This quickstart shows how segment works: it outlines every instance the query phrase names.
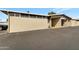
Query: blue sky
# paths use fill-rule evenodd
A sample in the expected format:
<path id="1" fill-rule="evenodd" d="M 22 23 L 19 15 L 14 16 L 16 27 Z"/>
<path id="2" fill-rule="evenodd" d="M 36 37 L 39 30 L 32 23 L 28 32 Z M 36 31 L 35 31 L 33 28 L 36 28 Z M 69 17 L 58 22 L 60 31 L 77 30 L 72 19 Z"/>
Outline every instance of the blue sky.
<path id="1" fill-rule="evenodd" d="M 74 18 L 78 19 L 79 17 L 79 8 L 0 8 L 0 10 L 10 10 L 14 11 L 25 12 L 30 11 L 31 13 L 42 14 L 48 14 L 48 12 L 52 11 L 58 13 L 58 14 L 62 14 L 62 13 L 67 15 L 73 18 Z M 1 20 L 6 21 L 7 16 L 5 14 L 1 13 L 0 14 L 0 19 L 3 19 Z"/>

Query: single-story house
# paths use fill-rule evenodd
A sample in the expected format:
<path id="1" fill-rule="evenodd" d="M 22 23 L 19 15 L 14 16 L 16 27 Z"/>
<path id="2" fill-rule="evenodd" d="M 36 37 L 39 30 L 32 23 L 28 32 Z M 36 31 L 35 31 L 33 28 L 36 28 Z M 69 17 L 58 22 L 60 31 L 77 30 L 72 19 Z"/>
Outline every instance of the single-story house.
<path id="1" fill-rule="evenodd" d="M 0 10 L 2 12 L 7 15 L 8 15 L 8 31 L 9 33 L 14 32 L 20 32 L 25 31 L 38 30 L 42 29 L 55 28 L 59 28 L 72 26 L 73 23 L 72 18 L 66 15 L 62 14 L 52 14 L 46 15 L 36 14 L 28 13 L 20 12 L 10 11 L 4 10 Z"/>

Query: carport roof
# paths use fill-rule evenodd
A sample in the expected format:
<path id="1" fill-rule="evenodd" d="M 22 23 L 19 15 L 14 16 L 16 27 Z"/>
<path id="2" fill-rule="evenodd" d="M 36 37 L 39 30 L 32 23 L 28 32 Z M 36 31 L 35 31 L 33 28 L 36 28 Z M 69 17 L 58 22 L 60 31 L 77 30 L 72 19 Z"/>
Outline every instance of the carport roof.
<path id="1" fill-rule="evenodd" d="M 44 16 L 48 17 L 49 15 L 37 14 L 30 13 L 22 12 L 14 11 L 4 10 L 0 10 L 2 12 L 6 14 L 11 13 L 15 13 L 24 14 L 28 15 L 27 14 L 31 15 L 40 16 Z"/>

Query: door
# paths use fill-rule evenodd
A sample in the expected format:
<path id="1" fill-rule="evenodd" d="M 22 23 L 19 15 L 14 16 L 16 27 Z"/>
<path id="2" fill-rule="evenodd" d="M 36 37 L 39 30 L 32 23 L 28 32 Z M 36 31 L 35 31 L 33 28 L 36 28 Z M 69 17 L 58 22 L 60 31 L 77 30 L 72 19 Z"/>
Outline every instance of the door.
<path id="1" fill-rule="evenodd" d="M 59 20 L 60 19 L 52 19 L 51 22 L 51 27 L 56 27 Z"/>

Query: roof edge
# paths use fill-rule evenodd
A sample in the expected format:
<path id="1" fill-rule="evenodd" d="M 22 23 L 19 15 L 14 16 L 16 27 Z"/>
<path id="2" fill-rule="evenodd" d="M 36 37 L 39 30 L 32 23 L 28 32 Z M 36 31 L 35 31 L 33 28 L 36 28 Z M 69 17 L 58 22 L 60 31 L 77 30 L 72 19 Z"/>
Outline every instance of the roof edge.
<path id="1" fill-rule="evenodd" d="M 11 12 L 16 13 L 27 14 L 40 16 L 50 16 L 48 15 L 40 14 L 28 13 L 19 11 L 15 11 L 7 10 L 0 10 L 2 12 L 9 12 L 7 13 Z"/>

